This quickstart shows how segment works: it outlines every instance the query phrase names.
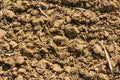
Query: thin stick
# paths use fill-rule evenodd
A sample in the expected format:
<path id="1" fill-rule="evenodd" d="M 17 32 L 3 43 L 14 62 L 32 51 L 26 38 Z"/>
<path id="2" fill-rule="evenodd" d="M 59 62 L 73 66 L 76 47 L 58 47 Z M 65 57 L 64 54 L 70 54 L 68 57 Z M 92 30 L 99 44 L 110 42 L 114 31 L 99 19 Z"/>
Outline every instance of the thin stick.
<path id="1" fill-rule="evenodd" d="M 49 16 L 39 7 L 38 8 L 43 15 L 47 18 L 49 19 Z M 39 2 L 36 0 L 36 2 L 38 2 L 38 5 L 40 5 Z"/>
<path id="2" fill-rule="evenodd" d="M 103 61 L 100 63 L 93 66 L 89 68 L 89 70 L 94 68 L 98 67 L 107 63 L 106 59 L 105 61 Z M 117 55 L 115 56 L 109 59 L 111 59 L 111 60 L 115 59 L 119 59 L 120 57 L 120 55 Z M 88 69 L 89 65 L 87 68 L 84 69 Z"/>
<path id="3" fill-rule="evenodd" d="M 109 56 L 105 46 L 103 43 L 103 42 L 102 40 L 101 44 L 104 50 L 106 56 L 106 60 L 107 59 L 110 70 L 112 71 L 113 68 L 112 67 Z"/>

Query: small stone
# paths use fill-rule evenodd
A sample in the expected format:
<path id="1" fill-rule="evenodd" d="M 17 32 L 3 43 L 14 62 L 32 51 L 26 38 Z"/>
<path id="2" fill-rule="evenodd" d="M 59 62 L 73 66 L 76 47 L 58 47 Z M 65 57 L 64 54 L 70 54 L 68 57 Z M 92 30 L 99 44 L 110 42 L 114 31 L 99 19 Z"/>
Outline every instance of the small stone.
<path id="1" fill-rule="evenodd" d="M 101 46 L 97 44 L 96 43 L 93 47 L 93 49 L 94 53 L 95 53 L 103 57 L 104 57 L 105 54 L 104 53 Z"/>
<path id="2" fill-rule="evenodd" d="M 30 63 L 31 67 L 36 67 L 38 62 L 36 59 L 30 62 L 32 63 L 31 64 Z"/>
<path id="3" fill-rule="evenodd" d="M 14 66 L 15 64 L 15 63 L 14 59 L 10 58 L 4 58 L 4 63 L 6 64 L 10 64 L 8 65 Z"/>
<path id="4" fill-rule="evenodd" d="M 108 45 L 107 48 L 108 52 L 111 52 L 109 53 L 114 52 L 114 50 L 115 50 L 113 45 Z"/>
<path id="5" fill-rule="evenodd" d="M 6 31 L 5 31 L 1 29 L 0 30 L 0 38 L 4 37 L 6 35 Z"/>
<path id="6" fill-rule="evenodd" d="M 62 78 L 66 76 L 66 73 L 64 72 L 62 73 L 60 73 L 59 76 L 60 77 Z"/>
<path id="7" fill-rule="evenodd" d="M 53 66 L 53 71 L 60 73 L 64 70 L 59 66 L 61 65 L 55 64 Z"/>
<path id="8" fill-rule="evenodd" d="M 13 80 L 24 80 L 23 76 L 19 75 Z"/>
<path id="9" fill-rule="evenodd" d="M 78 72 L 78 68 L 76 67 L 71 67 L 70 73 L 72 74 L 76 74 Z"/>
<path id="10" fill-rule="evenodd" d="M 32 24 L 35 25 L 40 23 L 40 19 L 36 19 L 38 18 L 32 20 Z"/>
<path id="11" fill-rule="evenodd" d="M 55 36 L 54 38 L 53 36 L 55 44 L 58 46 L 64 46 L 66 44 L 67 40 L 67 38 L 63 36 Z"/>
<path id="12" fill-rule="evenodd" d="M 5 12 L 5 16 L 8 18 L 12 18 L 16 15 L 15 14 L 14 12 L 10 10 L 6 10 Z"/>
<path id="13" fill-rule="evenodd" d="M 10 47 L 8 43 L 6 42 L 1 46 L 6 50 L 10 50 Z"/>
<path id="14" fill-rule="evenodd" d="M 11 48 L 14 49 L 18 44 L 14 41 L 12 41 L 9 43 Z"/>
<path id="15" fill-rule="evenodd" d="M 102 73 L 99 74 L 99 79 L 102 80 L 109 80 L 109 77 L 106 75 Z"/>
<path id="16" fill-rule="evenodd" d="M 68 77 L 63 78 L 66 80 L 72 80 Z"/>
<path id="17" fill-rule="evenodd" d="M 104 31 L 104 36 L 107 37 L 109 36 L 109 33 L 106 31 Z"/>
<path id="18" fill-rule="evenodd" d="M 21 56 L 19 56 L 17 57 L 15 62 L 17 62 L 15 63 L 20 65 L 24 63 L 24 58 Z"/>
<path id="19" fill-rule="evenodd" d="M 18 73 L 22 74 L 26 73 L 26 69 L 22 68 L 19 68 L 18 71 Z"/>
<path id="20" fill-rule="evenodd" d="M 63 51 L 57 53 L 61 59 L 67 58 L 70 54 L 67 52 L 63 52 L 65 51 L 61 52 Z"/>
<path id="21" fill-rule="evenodd" d="M 63 24 L 64 20 L 56 20 L 54 23 L 54 27 L 59 27 Z"/>
<path id="22" fill-rule="evenodd" d="M 35 68 L 35 69 L 38 74 L 43 74 L 45 71 L 46 70 L 38 67 Z"/>
<path id="23" fill-rule="evenodd" d="M 20 22 L 14 22 L 12 23 L 13 27 L 15 27 L 20 26 Z"/>
<path id="24" fill-rule="evenodd" d="M 89 74 L 90 77 L 94 77 L 96 74 L 94 71 L 90 71 Z"/>
<path id="25" fill-rule="evenodd" d="M 46 69 L 48 66 L 46 65 L 49 65 L 50 68 L 52 65 L 53 64 L 48 61 L 44 59 L 43 59 L 39 61 L 37 65 L 38 66 L 43 69 Z"/>
<path id="26" fill-rule="evenodd" d="M 39 13 L 39 11 L 34 9 L 33 10 L 32 9 L 30 13 L 35 16 L 36 15 L 40 14 Z"/>
<path id="27" fill-rule="evenodd" d="M 68 24 L 71 20 L 70 16 L 66 16 L 65 19 Z"/>
<path id="28" fill-rule="evenodd" d="M 71 67 L 69 66 L 64 66 L 64 70 L 68 73 L 70 73 Z"/>
<path id="29" fill-rule="evenodd" d="M 69 38 L 73 38 L 77 37 L 77 36 L 79 32 L 79 30 L 75 27 L 66 27 L 65 31 L 65 35 Z"/>
<path id="30" fill-rule="evenodd" d="M 111 35 L 107 38 L 111 41 L 115 41 L 119 39 L 118 38 L 117 35 L 113 34 L 114 35 Z"/>

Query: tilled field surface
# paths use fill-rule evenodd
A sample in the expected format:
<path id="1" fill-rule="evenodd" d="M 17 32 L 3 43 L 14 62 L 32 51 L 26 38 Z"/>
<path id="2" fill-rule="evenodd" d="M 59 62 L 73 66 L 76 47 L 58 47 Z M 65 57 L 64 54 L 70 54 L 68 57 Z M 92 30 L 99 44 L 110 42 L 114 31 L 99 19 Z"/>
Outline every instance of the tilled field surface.
<path id="1" fill-rule="evenodd" d="M 120 80 L 120 0 L 0 0 L 0 80 Z"/>

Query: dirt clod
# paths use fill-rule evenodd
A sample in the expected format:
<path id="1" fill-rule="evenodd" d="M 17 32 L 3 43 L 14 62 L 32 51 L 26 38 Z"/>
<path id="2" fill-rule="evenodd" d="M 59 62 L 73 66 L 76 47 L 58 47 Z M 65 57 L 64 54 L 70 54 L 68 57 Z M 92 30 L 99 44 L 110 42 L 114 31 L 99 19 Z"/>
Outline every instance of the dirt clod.
<path id="1" fill-rule="evenodd" d="M 6 31 L 5 31 L 1 29 L 0 30 L 0 38 L 4 37 L 6 35 Z"/>
<path id="2" fill-rule="evenodd" d="M 64 70 L 59 66 L 61 65 L 55 64 L 53 66 L 53 71 L 58 72 L 56 73 L 60 73 Z"/>
<path id="3" fill-rule="evenodd" d="M 120 0 L 0 0 L 0 80 L 119 80 L 120 78 L 120 49 Z M 109 63 L 112 67 L 111 70 Z M 109 56 L 110 60 L 108 58 Z M 102 44 L 103 41 L 103 46 Z"/>
<path id="4" fill-rule="evenodd" d="M 68 38 L 73 38 L 77 37 L 77 36 L 79 32 L 79 30 L 75 27 L 74 27 L 68 26 L 70 27 L 66 27 L 65 32 L 65 33 Z"/>

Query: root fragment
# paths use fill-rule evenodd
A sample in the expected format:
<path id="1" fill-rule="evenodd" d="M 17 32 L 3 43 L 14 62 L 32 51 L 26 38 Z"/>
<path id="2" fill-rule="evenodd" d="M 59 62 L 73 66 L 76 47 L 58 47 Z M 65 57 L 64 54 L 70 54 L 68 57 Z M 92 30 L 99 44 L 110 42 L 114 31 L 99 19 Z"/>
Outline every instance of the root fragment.
<path id="1" fill-rule="evenodd" d="M 101 44 L 104 50 L 106 57 L 110 70 L 112 71 L 113 68 L 112 67 L 109 56 L 105 46 L 103 43 L 103 42 L 102 40 Z"/>

